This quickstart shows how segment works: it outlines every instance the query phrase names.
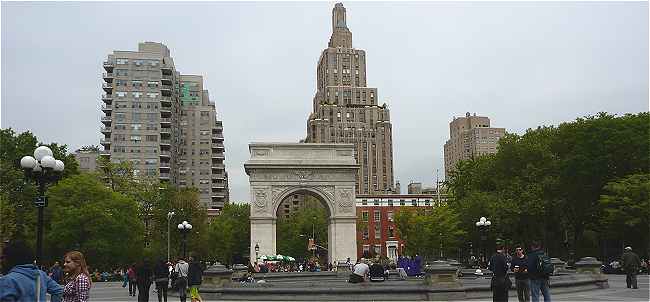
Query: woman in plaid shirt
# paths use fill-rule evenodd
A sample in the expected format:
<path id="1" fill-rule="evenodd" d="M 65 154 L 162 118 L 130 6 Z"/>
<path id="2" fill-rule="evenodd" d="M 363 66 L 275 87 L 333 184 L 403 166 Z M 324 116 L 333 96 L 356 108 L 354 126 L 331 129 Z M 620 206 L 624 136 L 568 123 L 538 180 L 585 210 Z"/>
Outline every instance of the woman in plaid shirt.
<path id="1" fill-rule="evenodd" d="M 87 302 L 89 298 L 89 292 L 91 285 L 90 277 L 86 263 L 83 254 L 77 251 L 70 251 L 65 256 L 64 271 L 66 274 L 65 280 L 66 284 L 64 287 L 62 302 Z"/>

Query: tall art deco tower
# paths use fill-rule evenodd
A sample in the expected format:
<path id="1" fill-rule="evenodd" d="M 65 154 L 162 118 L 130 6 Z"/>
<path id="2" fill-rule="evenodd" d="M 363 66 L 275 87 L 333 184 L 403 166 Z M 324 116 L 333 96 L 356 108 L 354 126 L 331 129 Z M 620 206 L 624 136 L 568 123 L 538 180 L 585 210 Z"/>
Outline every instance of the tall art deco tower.
<path id="1" fill-rule="evenodd" d="M 393 192 L 393 172 L 392 131 L 389 110 L 386 104 L 379 106 L 377 89 L 366 87 L 366 52 L 352 47 L 352 34 L 346 24 L 346 11 L 341 3 L 336 3 L 332 13 L 332 34 L 327 48 L 322 51 L 317 68 L 317 92 L 313 99 L 313 111 L 308 118 L 306 143 L 353 143 L 356 148 L 356 158 L 361 167 L 357 174 L 356 189 L 357 194 L 379 194 Z"/>

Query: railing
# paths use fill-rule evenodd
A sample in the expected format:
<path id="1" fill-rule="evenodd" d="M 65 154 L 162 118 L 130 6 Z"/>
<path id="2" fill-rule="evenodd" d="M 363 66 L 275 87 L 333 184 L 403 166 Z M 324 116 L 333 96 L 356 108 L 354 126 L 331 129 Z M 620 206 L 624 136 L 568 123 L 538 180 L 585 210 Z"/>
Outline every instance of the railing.
<path id="1" fill-rule="evenodd" d="M 103 132 L 110 132 L 112 131 L 111 127 L 100 127 L 100 131 Z"/>
<path id="2" fill-rule="evenodd" d="M 169 168 L 171 167 L 169 162 L 161 162 L 160 164 L 160 168 Z"/>
<path id="3" fill-rule="evenodd" d="M 110 95 L 106 94 L 102 94 L 102 99 L 111 99 L 113 98 L 112 94 Z"/>
<path id="4" fill-rule="evenodd" d="M 112 105 L 105 104 L 103 105 L 102 106 L 102 110 L 112 110 Z"/>
<path id="5" fill-rule="evenodd" d="M 107 73 L 105 72 L 101 75 L 103 75 L 103 78 L 111 78 L 113 77 L 113 73 L 111 72 L 112 73 Z"/>
<path id="6" fill-rule="evenodd" d="M 171 123 L 171 118 L 161 118 L 160 121 L 162 123 Z"/>
<path id="7" fill-rule="evenodd" d="M 161 172 L 159 176 L 159 178 L 165 179 L 169 179 L 170 177 L 170 173 L 163 173 Z"/>
<path id="8" fill-rule="evenodd" d="M 210 166 L 214 169 L 225 169 L 225 165 L 223 164 L 213 164 Z"/>
<path id="9" fill-rule="evenodd" d="M 171 142 L 171 140 L 167 139 L 161 139 L 160 141 L 160 145 L 161 144 L 169 145 Z"/>
<path id="10" fill-rule="evenodd" d="M 100 144 L 109 144 L 111 143 L 110 139 L 101 139 L 100 142 Z"/>
<path id="11" fill-rule="evenodd" d="M 103 116 L 105 117 L 101 117 L 101 121 L 112 121 L 112 117 L 110 116 Z"/>
<path id="12" fill-rule="evenodd" d="M 171 156 L 171 151 L 161 150 L 159 154 L 161 155 L 159 156 Z"/>
<path id="13" fill-rule="evenodd" d="M 102 88 L 108 88 L 112 89 L 113 88 L 112 83 L 103 83 L 102 86 Z"/>

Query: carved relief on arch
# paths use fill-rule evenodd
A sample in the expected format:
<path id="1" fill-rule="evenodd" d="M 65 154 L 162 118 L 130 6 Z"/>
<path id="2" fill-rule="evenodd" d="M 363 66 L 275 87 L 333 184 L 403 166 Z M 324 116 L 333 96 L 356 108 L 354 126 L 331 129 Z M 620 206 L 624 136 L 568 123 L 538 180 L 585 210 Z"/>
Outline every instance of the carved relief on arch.
<path id="1" fill-rule="evenodd" d="M 253 189 L 253 193 L 252 195 L 254 208 L 259 212 L 266 210 L 268 201 L 266 188 L 255 188 Z"/>
<path id="2" fill-rule="evenodd" d="M 345 189 L 341 189 L 337 190 L 337 200 L 338 208 L 341 212 L 345 213 L 349 213 L 353 211 L 354 209 L 354 197 L 355 199 L 354 193 L 352 189 L 347 188 Z"/>

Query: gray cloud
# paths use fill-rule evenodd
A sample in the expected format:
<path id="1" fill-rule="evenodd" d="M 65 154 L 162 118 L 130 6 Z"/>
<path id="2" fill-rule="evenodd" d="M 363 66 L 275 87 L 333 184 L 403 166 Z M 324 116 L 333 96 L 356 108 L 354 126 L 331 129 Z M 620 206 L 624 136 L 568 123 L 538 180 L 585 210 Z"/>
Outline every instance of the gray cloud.
<path id="1" fill-rule="evenodd" d="M 648 111 L 648 2 L 585 3 L 553 2 L 448 3 L 442 2 L 393 3 L 345 2 L 355 48 L 366 49 L 368 56 L 368 84 L 379 89 L 380 101 L 391 105 L 396 177 L 405 185 L 410 179 L 432 184 L 436 169 L 443 171 L 443 145 L 448 136 L 448 124 L 453 117 L 463 115 L 467 111 L 490 117 L 493 125 L 521 134 L 526 128 L 558 123 L 601 111 L 620 113 Z M 315 89 L 316 63 L 329 38 L 332 3 L 321 2 L 307 3 L 229 3 L 141 3 L 133 2 L 67 3 L 2 2 L 2 96 L 1 127 L 33 131 L 41 140 L 66 143 L 74 150 L 82 145 L 99 143 L 102 62 L 112 50 L 135 50 L 140 41 L 160 41 L 170 48 L 178 69 L 183 73 L 204 75 L 205 84 L 224 124 L 227 169 L 230 174 L 231 195 L 234 200 L 248 200 L 248 180 L 242 165 L 248 157 L 248 143 L 252 141 L 297 141 L 305 136 L 306 121 Z"/>

